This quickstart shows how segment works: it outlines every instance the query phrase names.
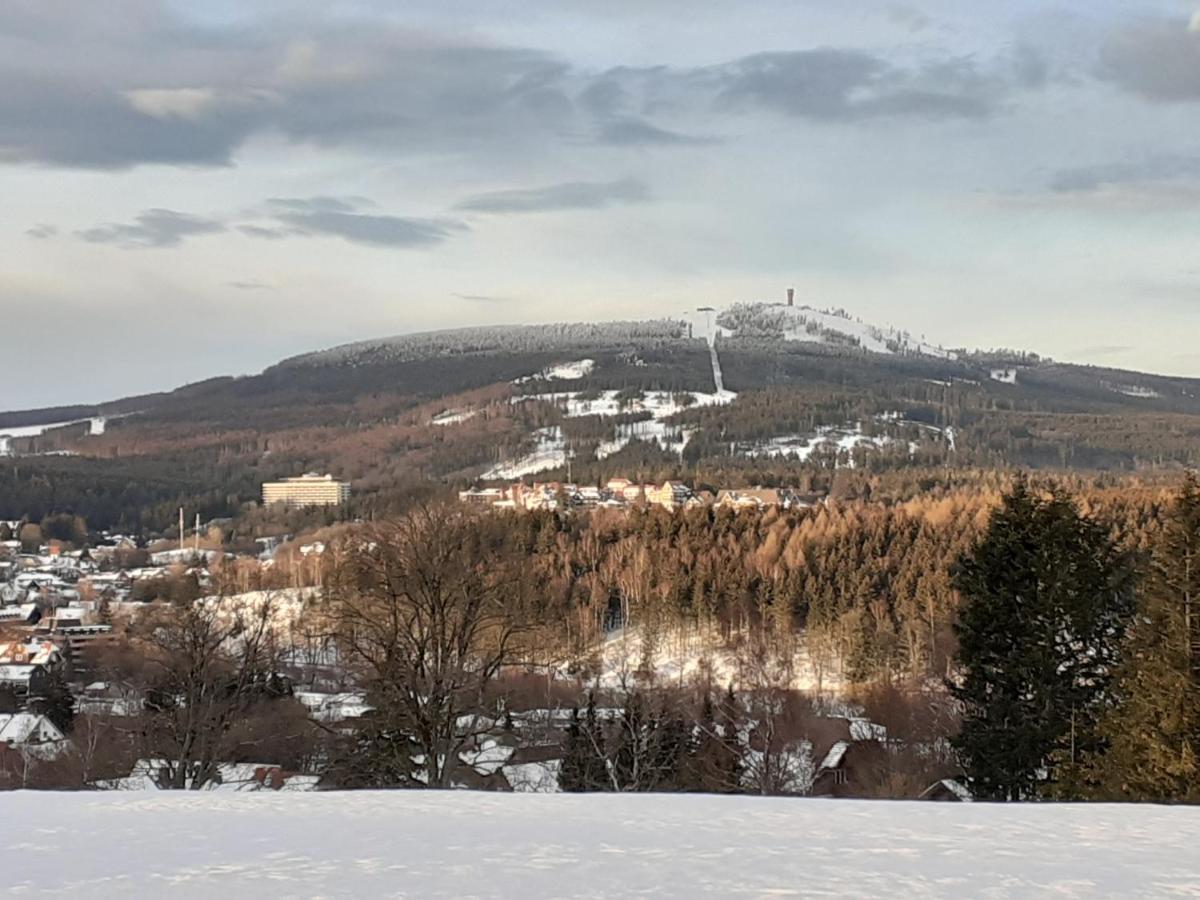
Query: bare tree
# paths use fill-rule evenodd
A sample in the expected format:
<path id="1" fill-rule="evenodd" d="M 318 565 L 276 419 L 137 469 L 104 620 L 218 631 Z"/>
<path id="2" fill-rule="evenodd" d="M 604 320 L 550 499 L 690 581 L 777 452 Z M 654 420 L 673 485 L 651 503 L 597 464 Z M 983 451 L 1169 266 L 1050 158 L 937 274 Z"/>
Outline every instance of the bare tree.
<path id="1" fill-rule="evenodd" d="M 432 506 L 419 509 L 394 522 L 373 523 L 347 539 L 325 586 L 341 657 L 365 690 L 373 712 L 367 722 L 369 747 L 351 758 L 359 766 L 372 766 L 378 753 L 387 758 L 383 770 L 397 783 L 409 786 L 447 787 L 452 784 L 463 753 L 493 726 L 500 712 L 485 690 L 502 668 L 518 660 L 518 638 L 525 634 L 524 579 L 519 576 L 519 558 L 507 552 L 504 531 L 458 507 Z M 337 779 L 345 783 L 359 783 L 352 771 Z"/>
<path id="2" fill-rule="evenodd" d="M 153 762 L 152 775 L 162 789 L 200 789 L 218 778 L 220 763 L 231 761 L 238 751 L 239 731 L 244 735 L 245 721 L 264 711 L 267 703 L 288 693 L 285 680 L 280 677 L 283 643 L 279 622 L 275 619 L 272 599 L 268 594 L 251 602 L 212 599 L 182 605 L 159 604 L 135 624 L 118 667 L 123 667 L 142 698 L 143 713 L 136 721 L 142 754 Z"/>

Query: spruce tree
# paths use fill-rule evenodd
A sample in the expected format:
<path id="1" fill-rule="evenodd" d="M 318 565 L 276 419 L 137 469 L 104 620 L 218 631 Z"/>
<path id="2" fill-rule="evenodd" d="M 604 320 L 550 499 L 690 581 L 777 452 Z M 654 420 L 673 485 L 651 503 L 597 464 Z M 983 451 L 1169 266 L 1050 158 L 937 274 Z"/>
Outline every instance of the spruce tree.
<path id="1" fill-rule="evenodd" d="M 589 692 L 582 733 L 584 758 L 583 782 L 587 791 L 607 791 L 613 789 L 608 770 L 608 760 L 604 732 L 597 715 L 594 694 Z"/>
<path id="2" fill-rule="evenodd" d="M 571 720 L 567 730 L 563 754 L 558 775 L 559 789 L 564 792 L 581 792 L 585 790 L 585 771 L 587 763 L 585 743 L 586 739 L 581 728 L 578 707 L 573 707 L 571 714 Z"/>
<path id="3" fill-rule="evenodd" d="M 1128 631 L 1125 656 L 1118 670 L 1113 692 L 1115 703 L 1102 722 L 1101 733 L 1108 743 L 1107 752 L 1093 755 L 1089 769 L 1096 783 L 1093 795 L 1106 799 L 1200 802 L 1200 485 L 1190 472 L 1164 523 L 1164 530 L 1157 543 L 1148 579 L 1139 596 L 1138 611 Z"/>
<path id="4" fill-rule="evenodd" d="M 982 799 L 1013 800 L 1056 795 L 1056 782 L 1097 746 L 1096 726 L 1105 692 L 1118 657 L 1125 622 L 1132 606 L 1132 571 L 1103 526 L 1081 515 L 1068 495 L 1056 488 L 1036 492 L 1022 475 L 992 515 L 984 536 L 957 564 L 953 581 L 963 600 L 955 630 L 958 638 L 958 676 L 949 687 L 963 707 L 963 728 L 954 743 L 973 794 Z"/>

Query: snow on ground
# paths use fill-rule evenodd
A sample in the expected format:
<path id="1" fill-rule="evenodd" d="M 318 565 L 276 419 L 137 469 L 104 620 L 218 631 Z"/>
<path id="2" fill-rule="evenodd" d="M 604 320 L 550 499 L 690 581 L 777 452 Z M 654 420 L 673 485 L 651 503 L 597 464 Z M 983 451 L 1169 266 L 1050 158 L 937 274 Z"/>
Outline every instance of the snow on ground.
<path id="1" fill-rule="evenodd" d="M 612 631 L 596 651 L 600 669 L 594 681 L 601 687 L 618 688 L 635 682 L 640 672 L 651 671 L 656 682 L 665 685 L 685 685 L 711 677 L 712 683 L 721 687 L 743 684 L 738 653 L 723 640 L 714 628 L 667 629 L 650 641 L 644 629 L 635 626 Z M 803 636 L 798 641 L 791 663 L 792 676 L 789 687 L 811 694 L 836 693 L 845 687 L 839 660 L 829 654 L 813 653 Z"/>
<path id="2" fill-rule="evenodd" d="M 249 793 L 10 793 L 0 796 L 0 815 L 11 824 L 4 847 L 6 889 L 10 894 L 109 897 L 375 897 L 588 898 L 650 896 L 673 898 L 814 896 L 829 897 L 1132 897 L 1197 895 L 1200 886 L 1194 851 L 1200 840 L 1200 807 L 1026 804 L 1020 805 L 853 801 L 688 795 L 563 795 L 412 791 L 279 794 L 261 791 Z"/>
<path id="3" fill-rule="evenodd" d="M 1162 397 L 1161 393 L 1151 388 L 1137 385 L 1118 385 L 1109 387 L 1110 389 L 1128 397 L 1148 399 L 1158 398 Z"/>
<path id="4" fill-rule="evenodd" d="M 39 436 L 50 430 L 86 422 L 89 426 L 88 435 L 100 435 L 105 432 L 107 420 L 103 417 L 94 417 L 90 418 L 70 420 L 31 426 L 0 427 L 0 456 L 7 455 L 11 452 L 10 438 L 31 437 Z"/>
<path id="5" fill-rule="evenodd" d="M 620 391 L 606 390 L 594 394 L 563 392 L 521 395 L 513 398 L 512 403 L 539 401 L 553 403 L 567 418 L 587 416 L 614 417 L 624 414 L 649 414 L 649 420 L 614 425 L 613 436 L 597 446 L 595 457 L 601 460 L 621 450 L 632 440 L 655 441 L 667 452 L 681 454 L 691 434 L 691 429 L 667 423 L 666 419 L 688 408 L 728 404 L 737 396 L 728 390 L 717 393 L 646 391 L 640 397 L 623 400 L 618 399 Z M 556 426 L 535 431 L 536 449 L 524 457 L 499 463 L 482 474 L 484 480 L 510 480 L 565 466 L 568 452 L 562 430 Z"/>
<path id="6" fill-rule="evenodd" d="M 518 459 L 499 463 L 486 471 L 481 477 L 485 480 L 514 480 L 543 471 L 559 468 L 566 464 L 567 450 L 561 428 L 553 426 L 539 429 L 534 432 L 536 447 L 531 453 Z"/>
<path id="7" fill-rule="evenodd" d="M 540 380 L 578 380 L 591 373 L 595 367 L 595 361 L 590 358 L 576 361 L 564 363 L 548 367 L 533 375 L 517 379 L 514 383 L 518 384 Z"/>
<path id="8" fill-rule="evenodd" d="M 1018 372 L 1016 368 L 1006 368 L 992 369 L 989 373 L 991 380 L 1006 384 L 1017 385 Z"/>
<path id="9" fill-rule="evenodd" d="M 912 336 L 909 332 L 889 326 L 885 327 L 874 325 L 853 317 L 844 311 L 819 310 L 809 306 L 788 306 L 777 303 L 754 303 L 750 304 L 736 304 L 721 313 L 723 323 L 732 326 L 740 319 L 743 323 L 756 321 L 751 330 L 765 326 L 774 331 L 781 331 L 785 340 L 825 343 L 844 343 L 844 338 L 851 338 L 861 348 L 871 352 L 889 354 L 898 352 L 916 354 L 949 360 L 958 359 L 956 353 Z"/>
<path id="10" fill-rule="evenodd" d="M 751 457 L 773 457 L 794 456 L 803 462 L 819 449 L 850 452 L 859 447 L 880 449 L 897 441 L 884 435 L 868 436 L 864 434 L 861 422 L 840 426 L 820 426 L 813 435 L 784 435 L 737 448 L 740 454 Z"/>
<path id="11" fill-rule="evenodd" d="M 917 444 L 885 435 L 866 436 L 861 421 L 837 426 L 820 426 L 811 434 L 787 434 L 752 443 L 738 445 L 734 448 L 736 452 L 749 457 L 778 457 L 793 456 L 803 462 L 819 450 L 849 453 L 859 448 L 880 449 L 895 445 L 907 447 L 910 455 L 916 452 Z M 876 417 L 878 421 L 897 426 L 915 427 L 937 438 L 944 435 L 949 449 L 956 450 L 956 438 L 953 428 L 943 428 L 902 418 L 899 413 L 886 413 Z M 847 463 L 852 468 L 855 462 L 852 456 Z"/>
<path id="12" fill-rule="evenodd" d="M 808 322 L 816 322 L 819 328 L 855 337 L 863 348 L 877 353 L 893 353 L 893 347 L 899 347 L 902 351 L 951 360 L 958 358 L 956 354 L 941 347 L 914 338 L 907 332 L 895 328 L 875 326 L 847 316 L 806 307 L 795 308 L 795 314 L 802 317 Z M 812 339 L 803 325 L 799 330 L 788 335 L 789 339 L 800 340 Z"/>
<path id="13" fill-rule="evenodd" d="M 431 419 L 431 424 L 438 426 L 447 426 L 462 423 L 472 418 L 478 414 L 478 410 L 450 409 L 442 412 Z"/>

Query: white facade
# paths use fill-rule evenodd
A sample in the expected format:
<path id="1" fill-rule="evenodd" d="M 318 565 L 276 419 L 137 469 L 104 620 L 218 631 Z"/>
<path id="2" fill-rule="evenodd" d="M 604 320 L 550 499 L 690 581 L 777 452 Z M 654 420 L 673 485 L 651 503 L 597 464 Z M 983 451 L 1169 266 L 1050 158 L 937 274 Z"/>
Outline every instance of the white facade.
<path id="1" fill-rule="evenodd" d="M 282 503 L 294 507 L 339 505 L 349 499 L 350 485 L 346 482 L 335 481 L 331 475 L 318 475 L 313 472 L 301 476 L 286 478 L 280 481 L 264 483 L 262 487 L 262 499 L 264 504 Z"/>

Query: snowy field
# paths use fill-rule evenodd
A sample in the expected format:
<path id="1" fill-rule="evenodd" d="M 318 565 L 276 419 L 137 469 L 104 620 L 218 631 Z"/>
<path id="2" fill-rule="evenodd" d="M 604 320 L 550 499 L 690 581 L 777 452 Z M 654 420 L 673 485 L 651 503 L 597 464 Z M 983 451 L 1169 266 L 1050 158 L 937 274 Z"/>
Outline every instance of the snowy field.
<path id="1" fill-rule="evenodd" d="M 0 795 L 4 829 L 5 894 L 90 897 L 587 897 L 1120 897 L 1200 895 L 1200 808 L 902 803 L 678 796 L 550 796 L 398 792 L 328 794 L 149 795 L 142 793 L 43 794 L 23 792 Z"/>

